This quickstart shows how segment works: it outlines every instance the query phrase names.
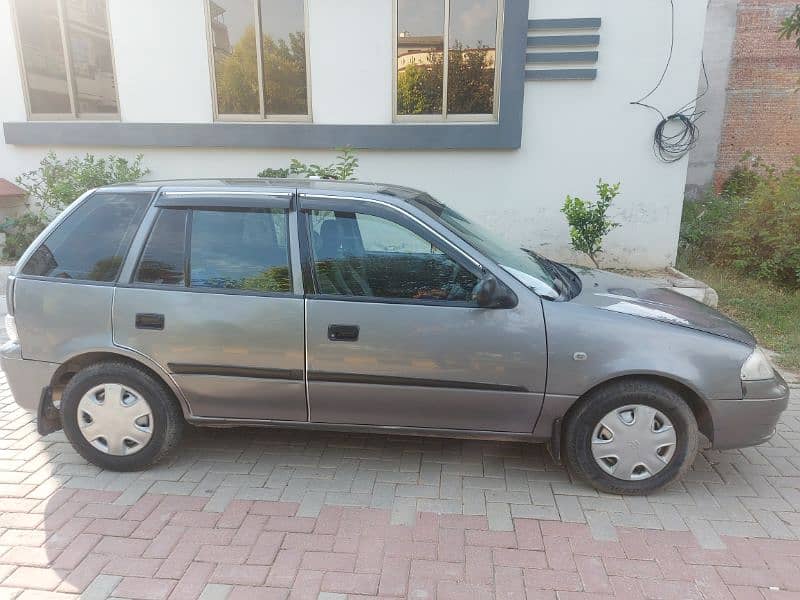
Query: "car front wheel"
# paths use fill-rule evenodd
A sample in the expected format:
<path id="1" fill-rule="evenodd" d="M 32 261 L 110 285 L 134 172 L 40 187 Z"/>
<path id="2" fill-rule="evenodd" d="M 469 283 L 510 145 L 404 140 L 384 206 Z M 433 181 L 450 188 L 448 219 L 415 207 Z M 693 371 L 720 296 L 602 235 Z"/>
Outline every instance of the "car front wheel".
<path id="1" fill-rule="evenodd" d="M 693 463 L 699 444 L 698 426 L 691 409 L 680 394 L 668 386 L 648 380 L 623 380 L 600 388 L 581 399 L 568 416 L 564 431 L 564 452 L 566 461 L 571 471 L 602 491 L 617 494 L 647 494 L 665 486 L 683 476 Z"/>
<path id="2" fill-rule="evenodd" d="M 65 434 L 82 457 L 101 468 L 119 471 L 139 470 L 159 461 L 178 443 L 182 430 L 183 418 L 177 402 L 170 390 L 148 372 L 128 363 L 109 362 L 93 365 L 78 372 L 68 383 L 63 392 L 60 407 Z"/>

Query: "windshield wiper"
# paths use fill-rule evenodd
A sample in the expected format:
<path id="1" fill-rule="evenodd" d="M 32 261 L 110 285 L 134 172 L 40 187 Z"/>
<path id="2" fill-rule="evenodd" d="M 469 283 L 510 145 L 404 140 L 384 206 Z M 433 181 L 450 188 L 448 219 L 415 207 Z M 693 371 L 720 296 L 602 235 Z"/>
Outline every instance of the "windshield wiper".
<path id="1" fill-rule="evenodd" d="M 559 293 L 559 298 L 568 300 L 576 296 L 580 291 L 580 282 L 571 270 L 557 262 L 543 256 L 530 249 L 522 247 L 521 249 L 537 261 L 548 274 L 550 274 L 556 284 L 556 289 Z"/>
<path id="2" fill-rule="evenodd" d="M 527 248 L 521 247 L 520 249 L 531 256 L 546 272 L 556 279 L 561 281 L 563 283 L 568 285 L 568 282 L 564 281 L 562 275 L 556 267 L 555 269 L 555 264 L 551 261 L 532 250 Z"/>

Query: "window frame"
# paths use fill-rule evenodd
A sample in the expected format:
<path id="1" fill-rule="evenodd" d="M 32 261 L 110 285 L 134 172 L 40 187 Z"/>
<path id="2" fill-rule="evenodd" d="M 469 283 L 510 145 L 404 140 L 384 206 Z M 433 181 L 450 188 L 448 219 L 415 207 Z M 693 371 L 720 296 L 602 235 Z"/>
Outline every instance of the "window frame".
<path id="1" fill-rule="evenodd" d="M 448 308 L 479 308 L 476 302 L 402 298 L 389 298 L 377 296 L 355 296 L 319 293 L 313 250 L 311 242 L 311 211 L 324 211 L 361 213 L 385 219 L 407 229 L 427 242 L 436 246 L 444 255 L 480 280 L 487 272 L 485 267 L 421 220 L 402 209 L 389 203 L 373 199 L 337 196 L 308 195 L 301 197 L 298 213 L 299 217 L 297 230 L 300 244 L 300 256 L 305 297 L 309 299 L 354 302 L 363 302 L 377 304 L 395 304 L 429 306 Z"/>
<path id="2" fill-rule="evenodd" d="M 437 123 L 442 124 L 499 122 L 501 73 L 502 69 L 502 51 L 505 5 L 505 0 L 497 0 L 497 15 L 496 24 L 493 110 L 492 114 L 448 114 L 447 107 L 449 52 L 450 8 L 452 0 L 437 0 L 444 3 L 443 64 L 443 74 L 442 109 L 441 114 L 405 115 L 398 113 L 397 97 L 398 73 L 398 43 L 399 35 L 398 0 L 392 0 L 393 11 L 392 16 L 393 51 L 392 62 L 392 117 L 394 123 Z"/>
<path id="3" fill-rule="evenodd" d="M 83 113 L 78 110 L 78 91 L 73 72 L 72 57 L 69 34 L 66 22 L 66 0 L 55 0 L 65 66 L 67 90 L 70 107 L 70 113 L 33 113 L 31 109 L 30 92 L 24 58 L 22 41 L 18 18 L 17 3 L 26 0 L 10 0 L 10 9 L 19 69 L 23 91 L 27 120 L 32 121 L 121 121 L 121 110 L 115 50 L 108 1 L 104 0 L 105 4 L 106 23 L 109 39 L 109 47 L 114 78 L 114 93 L 117 109 L 116 113 Z"/>
<path id="4" fill-rule="evenodd" d="M 220 113 L 219 108 L 216 76 L 215 69 L 214 46 L 210 0 L 203 0 L 206 19 L 206 29 L 207 49 L 211 88 L 213 116 L 214 121 L 227 122 L 238 122 L 261 123 L 265 122 L 288 123 L 313 123 L 309 36 L 308 0 L 303 0 L 304 24 L 304 39 L 306 70 L 306 83 L 307 115 L 291 115 L 267 114 L 264 95 L 265 87 L 264 77 L 263 48 L 262 43 L 256 43 L 256 57 L 259 93 L 259 104 L 260 112 L 256 115 L 243 115 Z M 262 39 L 262 29 L 260 0 L 249 0 L 253 5 L 257 41 Z"/>
<path id="5" fill-rule="evenodd" d="M 130 274 L 124 287 L 139 288 L 175 292 L 203 293 L 265 297 L 296 297 L 292 255 L 292 242 L 291 209 L 283 206 L 256 205 L 247 203 L 240 205 L 205 204 L 200 203 L 194 204 L 177 201 L 179 202 L 156 202 L 146 235 L 137 249 L 137 256 L 131 267 Z M 278 210 L 283 212 L 286 223 L 287 242 L 286 247 L 289 282 L 289 290 L 284 292 L 261 292 L 254 290 L 227 288 L 191 287 L 191 252 L 192 232 L 194 212 L 256 212 Z M 185 213 L 185 230 L 183 256 L 183 264 L 184 272 L 183 283 L 171 284 L 160 284 L 137 281 L 136 279 L 142 259 L 153 234 L 158 218 L 162 212 L 168 210 L 181 211 Z M 212 197 L 214 193 L 202 192 L 204 196 Z"/>

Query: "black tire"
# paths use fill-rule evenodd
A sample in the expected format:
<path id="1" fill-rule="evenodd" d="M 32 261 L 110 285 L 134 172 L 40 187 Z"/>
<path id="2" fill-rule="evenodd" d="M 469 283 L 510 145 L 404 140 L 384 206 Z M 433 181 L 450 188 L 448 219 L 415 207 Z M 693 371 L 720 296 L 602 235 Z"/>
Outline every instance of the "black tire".
<path id="1" fill-rule="evenodd" d="M 630 379 L 612 383 L 597 389 L 578 401 L 567 416 L 563 431 L 564 446 L 563 451 L 567 465 L 571 472 L 587 481 L 599 490 L 614 494 L 641 495 L 650 493 L 663 487 L 682 477 L 693 463 L 699 447 L 699 435 L 696 420 L 687 402 L 677 391 L 668 386 L 647 379 Z M 676 435 L 675 451 L 667 466 L 649 478 L 633 481 L 617 478 L 600 468 L 592 453 L 591 442 L 594 431 L 601 419 L 614 409 L 636 404 L 649 406 L 658 410 L 672 422 Z"/>
<path id="2" fill-rule="evenodd" d="M 179 405 L 171 391 L 159 380 L 145 370 L 129 363 L 121 362 L 103 362 L 85 368 L 72 377 L 63 391 L 60 407 L 63 428 L 68 439 L 80 455 L 88 461 L 104 469 L 116 471 L 135 471 L 144 469 L 165 457 L 178 443 L 182 434 L 184 419 Z M 117 383 L 137 390 L 146 399 L 152 413 L 152 434 L 150 440 L 139 450 L 133 454 L 118 456 L 105 453 L 91 445 L 80 431 L 78 420 L 78 405 L 82 397 L 96 385 Z"/>

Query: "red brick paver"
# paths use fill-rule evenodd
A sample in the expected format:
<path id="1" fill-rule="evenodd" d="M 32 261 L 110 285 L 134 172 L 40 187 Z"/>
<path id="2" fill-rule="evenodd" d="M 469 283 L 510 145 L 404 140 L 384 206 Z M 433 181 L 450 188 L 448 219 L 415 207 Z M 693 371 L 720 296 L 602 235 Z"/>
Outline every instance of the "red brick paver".
<path id="1" fill-rule="evenodd" d="M 595 540 L 589 525 L 514 519 L 515 532 L 490 532 L 483 519 L 446 517 L 419 512 L 413 525 L 392 525 L 389 510 L 342 508 L 323 511 L 318 518 L 297 517 L 298 504 L 277 502 L 239 503 L 233 509 L 238 517 L 212 519 L 204 509 L 209 500 L 166 495 L 146 495 L 130 507 L 114 503 L 121 493 L 107 493 L 99 500 L 91 491 L 66 491 L 37 503 L 6 504 L 4 515 L 38 515 L 42 519 L 17 520 L 18 526 L 3 533 L 1 538 L 15 545 L 0 549 L 0 597 L 13 597 L 16 589 L 81 594 L 104 582 L 115 597 L 139 599 L 198 599 L 208 587 L 209 597 L 314 598 L 321 592 L 359 596 L 425 598 L 547 598 L 570 599 L 609 598 L 681 599 L 800 598 L 800 541 L 722 537 L 725 549 L 703 549 L 692 533 L 615 528 L 618 540 Z M 50 542 L 76 521 L 93 534 L 80 531 L 69 544 L 53 546 Z M 67 505 L 71 514 L 102 514 L 103 528 L 96 527 L 97 519 L 63 521 L 60 511 Z M 141 526 L 158 514 L 168 523 L 185 522 L 160 529 Z M 280 516 L 288 531 L 276 531 L 260 515 Z M 188 503 L 198 515 L 196 528 L 186 519 Z M 130 533 L 131 522 L 140 533 L 134 538 Z"/>
<path id="2" fill-rule="evenodd" d="M 4 377 L 0 373 L 0 599 L 30 600 L 40 598 L 209 600 L 245 598 L 303 600 L 379 597 L 418 600 L 473 598 L 579 600 L 700 598 L 708 600 L 780 600 L 800 597 L 800 411 L 798 388 L 773 440 L 757 448 L 731 452 L 705 451 L 685 478 L 660 493 L 638 499 L 604 495 L 573 479 L 536 447 L 529 445 L 283 431 L 189 432 L 175 456 L 143 473 L 111 473 L 85 463 L 59 433 L 42 438 L 36 434 L 33 417 L 12 403 Z"/>

